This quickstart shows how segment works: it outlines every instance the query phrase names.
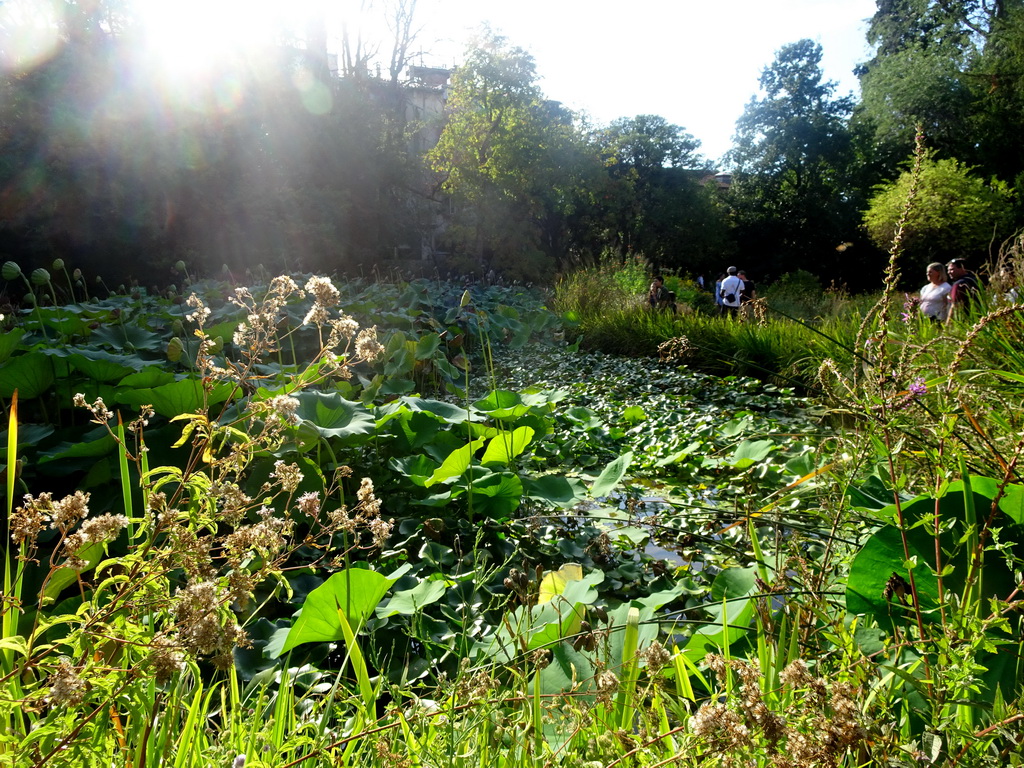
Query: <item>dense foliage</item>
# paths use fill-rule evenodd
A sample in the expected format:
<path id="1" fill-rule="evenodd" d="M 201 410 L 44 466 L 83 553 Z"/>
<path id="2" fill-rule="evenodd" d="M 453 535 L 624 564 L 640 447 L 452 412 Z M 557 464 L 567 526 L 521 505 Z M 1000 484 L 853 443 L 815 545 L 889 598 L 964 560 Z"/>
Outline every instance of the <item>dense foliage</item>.
<path id="1" fill-rule="evenodd" d="M 320 45 L 271 44 L 260 67 L 231 67 L 208 90 L 156 89 L 137 54 L 132 1 L 58 2 L 52 55 L 29 63 L 17 55 L 18 27 L 0 4 L 1 247 L 19 256 L 2 263 L 0 366 L 4 571 L 0 619 L 0 766 L 499 766 L 1017 766 L 1024 728 L 1022 389 L 1024 382 L 1024 238 L 1005 240 L 984 290 L 943 326 L 920 318 L 900 284 L 924 256 L 983 253 L 977 221 L 1012 232 L 1018 46 L 1020 2 L 879 1 L 863 104 L 856 107 L 821 79 L 820 48 L 807 40 L 782 48 L 740 124 L 732 189 L 701 182 L 708 166 L 683 128 L 647 114 L 595 129 L 542 97 L 530 56 L 491 35 L 455 71 L 445 114 L 424 107 L 445 86 L 399 81 L 410 45 L 411 5 L 400 0 L 389 77 L 370 76 L 367 49 L 346 38 L 341 78 L 332 76 Z M 758 238 L 767 253 L 757 298 L 733 318 L 717 314 L 711 293 L 690 277 Z M 889 252 L 880 294 L 853 299 L 835 280 L 872 271 L 858 220 L 869 190 L 880 189 L 867 221 Z M 346 269 L 424 266 L 476 271 L 481 280 L 337 278 Z M 653 269 L 666 266 L 679 311 L 649 307 L 644 295 Z M 550 295 L 500 279 L 541 280 L 573 264 Z M 145 268 L 144 283 L 108 289 L 107 278 Z M 897 179 L 907 136 L 917 135 L 911 171 Z M 214 279 L 191 274 L 211 260 L 227 267 Z M 137 82 L 119 74 L 137 62 Z"/>
<path id="2" fill-rule="evenodd" d="M 925 751 L 935 764 L 1004 764 L 1020 734 L 1019 543 L 1024 519 L 1019 457 L 1020 306 L 1002 305 L 970 324 L 940 329 L 899 317 L 900 295 L 890 288 L 844 341 L 812 347 L 817 403 L 753 379 L 709 377 L 686 366 L 708 353 L 679 334 L 695 327 L 680 315 L 660 360 L 578 352 L 586 307 L 555 314 L 532 292 L 486 285 L 344 283 L 304 274 L 246 287 L 207 281 L 190 286 L 188 295 L 113 294 L 6 316 L 0 391 L 6 406 L 6 510 L 0 761 L 14 765 L 99 765 L 120 754 L 133 766 L 235 764 L 387 765 L 442 760 L 454 765 L 715 764 L 737 753 L 766 764 L 915 764 Z M 771 339 L 810 330 L 790 319 L 703 319 L 744 354 L 743 328 Z M 646 270 L 602 272 L 590 282 L 625 296 Z M 778 288 L 792 308 L 814 280 L 796 276 Z M 45 286 L 50 276 L 35 272 L 26 286 Z M 4 277 L 22 280 L 17 264 L 7 263 Z"/>

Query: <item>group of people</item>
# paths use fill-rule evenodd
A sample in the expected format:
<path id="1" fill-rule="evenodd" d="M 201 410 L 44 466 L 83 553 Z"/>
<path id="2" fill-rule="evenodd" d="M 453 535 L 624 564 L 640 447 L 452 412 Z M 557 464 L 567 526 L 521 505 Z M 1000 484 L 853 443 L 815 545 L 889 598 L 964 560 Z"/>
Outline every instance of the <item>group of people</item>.
<path id="1" fill-rule="evenodd" d="M 753 281 L 749 280 L 744 270 L 739 270 L 734 266 L 730 266 L 725 274 L 719 275 L 715 289 L 715 300 L 721 314 L 728 316 L 736 316 L 742 306 L 751 303 L 756 297 L 756 287 Z"/>
<path id="2" fill-rule="evenodd" d="M 967 314 L 980 289 L 976 275 L 968 269 L 964 259 L 954 258 L 944 265 L 939 262 L 930 263 L 927 268 L 928 283 L 918 292 L 918 304 L 921 314 L 938 323 L 945 323 L 958 314 Z M 745 271 L 731 265 L 726 273 L 720 274 L 716 281 L 714 292 L 715 301 L 722 315 L 735 317 L 742 307 L 756 299 L 756 285 L 748 279 Z M 648 302 L 652 309 L 665 309 L 676 312 L 676 295 L 665 287 L 663 275 L 657 275 L 651 284 L 648 296 Z M 697 283 L 703 288 L 703 277 Z"/>
<path id="3" fill-rule="evenodd" d="M 745 271 L 730 266 L 726 273 L 719 275 L 714 288 L 715 301 L 721 314 L 734 317 L 742 306 L 751 302 L 756 298 L 756 287 L 753 281 L 748 279 Z M 661 275 L 656 275 L 649 288 L 648 303 L 652 309 L 667 309 L 675 312 L 677 308 L 675 293 L 668 290 Z M 703 288 L 703 277 L 697 277 L 698 285 Z"/>
<path id="4" fill-rule="evenodd" d="M 954 258 L 945 265 L 936 261 L 927 266 L 927 283 L 919 292 L 919 307 L 921 314 L 938 323 L 947 322 L 959 313 L 966 314 L 979 291 L 979 284 L 976 276 L 967 267 L 964 259 Z"/>

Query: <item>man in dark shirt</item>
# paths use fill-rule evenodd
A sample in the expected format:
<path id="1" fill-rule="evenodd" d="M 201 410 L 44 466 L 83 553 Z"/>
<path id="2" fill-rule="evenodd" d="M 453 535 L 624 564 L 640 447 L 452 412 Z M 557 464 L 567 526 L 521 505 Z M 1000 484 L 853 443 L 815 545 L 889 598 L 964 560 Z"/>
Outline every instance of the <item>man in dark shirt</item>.
<path id="1" fill-rule="evenodd" d="M 648 303 L 652 309 L 670 309 L 674 312 L 676 308 L 675 303 L 675 294 L 667 289 L 664 284 L 664 279 L 662 275 L 657 275 L 651 284 L 648 296 Z"/>
<path id="2" fill-rule="evenodd" d="M 952 283 L 952 288 L 949 295 L 950 311 L 947 318 L 947 323 L 956 315 L 961 319 L 965 318 L 970 312 L 977 300 L 980 288 L 976 276 L 966 268 L 965 260 L 960 258 L 954 258 L 947 263 L 947 273 Z"/>

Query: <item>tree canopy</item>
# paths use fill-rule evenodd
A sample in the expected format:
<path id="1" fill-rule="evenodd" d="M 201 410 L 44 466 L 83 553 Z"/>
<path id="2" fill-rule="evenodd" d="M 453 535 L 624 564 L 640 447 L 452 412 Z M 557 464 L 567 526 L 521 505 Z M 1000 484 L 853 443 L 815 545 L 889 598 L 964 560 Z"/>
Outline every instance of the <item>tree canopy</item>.
<path id="1" fill-rule="evenodd" d="M 738 122 L 735 145 L 729 157 L 735 165 L 734 188 L 729 199 L 741 253 L 758 254 L 759 268 L 774 275 L 797 269 L 830 270 L 840 259 L 835 249 L 838 244 L 857 240 L 857 198 L 850 179 L 851 141 L 846 121 L 853 106 L 851 96 L 835 96 L 835 83 L 823 80 L 821 46 L 807 39 L 780 48 L 773 64 L 765 68 L 759 82 L 763 95 L 750 101 Z"/>
<path id="2" fill-rule="evenodd" d="M 904 252 L 921 262 L 944 261 L 954 257 L 964 257 L 974 264 L 984 263 L 991 248 L 1013 234 L 1012 192 L 1006 183 L 995 179 L 987 181 L 973 174 L 971 168 L 954 159 L 935 159 L 934 152 L 922 160 L 916 194 L 904 228 L 902 240 Z M 878 187 L 865 214 L 865 227 L 877 247 L 887 248 L 892 244 L 896 229 L 910 195 L 912 182 L 912 171 L 906 170 L 893 182 Z"/>

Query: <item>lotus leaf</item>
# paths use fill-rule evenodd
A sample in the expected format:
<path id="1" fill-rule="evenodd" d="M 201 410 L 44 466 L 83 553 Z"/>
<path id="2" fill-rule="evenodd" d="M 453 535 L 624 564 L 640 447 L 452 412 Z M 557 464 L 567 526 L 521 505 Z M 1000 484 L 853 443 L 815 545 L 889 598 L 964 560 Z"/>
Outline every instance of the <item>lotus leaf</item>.
<path id="1" fill-rule="evenodd" d="M 54 365 L 50 358 L 41 352 L 28 352 L 30 353 L 12 357 L 6 361 L 0 369 L 0 396 L 10 398 L 16 389 L 20 399 L 26 400 L 38 397 L 49 389 L 54 381 Z"/>
<path id="2" fill-rule="evenodd" d="M 626 452 L 608 464 L 595 481 L 591 489 L 591 495 L 595 498 L 605 497 L 612 492 L 622 480 L 633 460 L 633 452 Z"/>
<path id="3" fill-rule="evenodd" d="M 377 572 L 358 568 L 349 568 L 333 575 L 319 587 L 310 592 L 286 638 L 280 648 L 267 648 L 273 656 L 279 656 L 301 644 L 311 642 L 331 642 L 344 639 L 344 632 L 338 613 L 343 613 L 353 634 L 358 633 L 386 593 L 402 574 L 404 570 L 385 576 Z"/>
<path id="4" fill-rule="evenodd" d="M 363 438 L 374 433 L 375 421 L 370 410 L 360 403 L 347 400 L 336 393 L 327 393 L 307 390 L 296 395 L 300 405 L 295 414 L 301 419 L 313 425 L 322 437 L 334 437 L 350 440 Z"/>

